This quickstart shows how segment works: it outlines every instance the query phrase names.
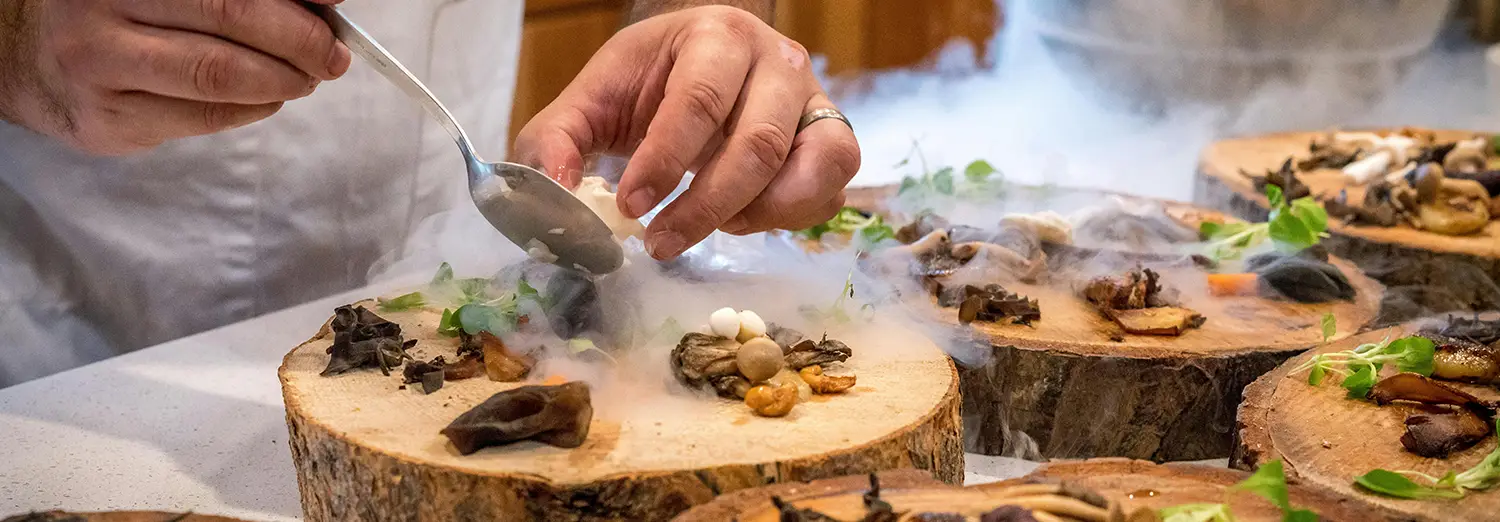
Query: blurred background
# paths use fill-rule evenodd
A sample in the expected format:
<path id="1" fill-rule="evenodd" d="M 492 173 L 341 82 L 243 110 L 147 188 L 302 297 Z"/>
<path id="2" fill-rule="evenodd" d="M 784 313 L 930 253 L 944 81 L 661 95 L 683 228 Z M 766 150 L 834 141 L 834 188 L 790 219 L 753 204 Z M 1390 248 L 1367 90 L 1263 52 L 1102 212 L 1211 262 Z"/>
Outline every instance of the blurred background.
<path id="1" fill-rule="evenodd" d="M 931 168 L 987 158 L 1011 181 L 1106 188 L 1166 198 L 1189 199 L 1198 150 L 1216 138 L 1249 133 L 1379 125 L 1415 125 L 1500 131 L 1500 39 L 1500 0 L 780 0 L 776 28 L 808 47 L 831 95 L 853 122 L 864 152 L 864 164 L 854 185 L 888 184 L 917 173 L 915 165 L 894 166 L 918 148 Z M 555 97 L 620 24 L 620 0 L 528 0 L 512 133 Z"/>

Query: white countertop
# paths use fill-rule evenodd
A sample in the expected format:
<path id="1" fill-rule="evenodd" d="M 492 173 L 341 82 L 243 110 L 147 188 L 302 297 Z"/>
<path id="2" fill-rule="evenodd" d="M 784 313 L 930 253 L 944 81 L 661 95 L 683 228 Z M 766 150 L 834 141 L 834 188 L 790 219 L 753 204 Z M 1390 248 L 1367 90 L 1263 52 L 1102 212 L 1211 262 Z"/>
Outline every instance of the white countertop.
<path id="1" fill-rule="evenodd" d="M 281 392 L 276 372 L 285 353 L 315 332 L 338 305 L 417 283 L 423 276 L 348 292 L 16 386 L 0 390 L 0 518 L 33 510 L 62 509 L 74 511 L 133 510 L 190 511 L 268 521 L 300 520 L 301 509 L 288 443 Z M 967 481 L 985 482 L 1024 474 L 1036 464 L 1002 458 L 969 455 Z"/>

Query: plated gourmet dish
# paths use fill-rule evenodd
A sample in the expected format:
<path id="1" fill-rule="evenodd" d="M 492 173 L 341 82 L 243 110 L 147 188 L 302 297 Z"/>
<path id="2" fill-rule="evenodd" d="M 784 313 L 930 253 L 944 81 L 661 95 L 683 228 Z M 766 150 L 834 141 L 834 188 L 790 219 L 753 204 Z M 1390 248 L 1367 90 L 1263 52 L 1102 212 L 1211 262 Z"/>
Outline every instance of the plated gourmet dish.
<path id="1" fill-rule="evenodd" d="M 843 271 L 796 259 L 784 275 L 734 272 L 690 262 L 659 266 L 638 253 L 618 272 L 599 278 L 522 257 L 491 277 L 466 277 L 445 263 L 423 288 L 339 307 L 321 333 L 287 355 L 281 373 L 304 509 L 309 520 L 419 518 L 580 520 L 663 519 L 724 492 L 785 480 L 808 480 L 845 472 L 914 467 L 955 482 L 962 472 L 956 375 L 948 356 L 912 326 L 852 296 Z M 408 501 L 419 490 L 425 498 L 419 505 Z"/>
<path id="2" fill-rule="evenodd" d="M 1285 460 L 1294 477 L 1345 494 L 1398 514 L 1422 520 L 1479 520 L 1500 510 L 1500 500 L 1492 490 L 1500 483 L 1500 450 L 1495 441 L 1500 357 L 1500 320 L 1456 316 L 1362 334 L 1294 359 L 1248 388 L 1240 420 L 1242 442 L 1231 464 L 1249 466 L 1275 459 Z"/>
<path id="3" fill-rule="evenodd" d="M 1261 222 L 1247 222 L 1184 204 L 1077 189 L 991 185 L 968 175 L 965 179 L 933 183 L 917 177 L 905 186 L 850 195 L 861 208 L 848 208 L 832 221 L 799 235 L 814 251 L 852 244 L 863 251 L 861 270 L 902 287 L 908 306 L 949 326 L 968 348 L 954 353 L 961 366 L 967 451 L 1029 458 L 1119 456 L 1155 460 L 1206 459 L 1228 455 L 1229 434 L 1208 427 L 1231 423 L 1241 387 L 1287 358 L 1320 342 L 1326 316 L 1345 326 L 1331 335 L 1344 337 L 1375 316 L 1381 289 L 1350 264 L 1329 255 L 1320 245 L 1327 218 L 1312 200 L 1279 198 L 1277 213 Z"/>
<path id="4" fill-rule="evenodd" d="M 1288 133 L 1230 139 L 1213 144 L 1203 153 L 1194 200 L 1244 218 L 1259 219 L 1270 207 L 1263 190 L 1270 185 L 1293 197 L 1308 197 L 1326 210 L 1329 218 L 1327 246 L 1332 254 L 1351 260 L 1388 287 L 1379 324 L 1389 325 L 1420 317 L 1452 311 L 1490 310 L 1500 307 L 1500 288 L 1494 281 L 1500 278 L 1500 207 L 1495 196 L 1500 195 L 1500 141 L 1488 133 L 1411 128 L 1379 130 Z"/>

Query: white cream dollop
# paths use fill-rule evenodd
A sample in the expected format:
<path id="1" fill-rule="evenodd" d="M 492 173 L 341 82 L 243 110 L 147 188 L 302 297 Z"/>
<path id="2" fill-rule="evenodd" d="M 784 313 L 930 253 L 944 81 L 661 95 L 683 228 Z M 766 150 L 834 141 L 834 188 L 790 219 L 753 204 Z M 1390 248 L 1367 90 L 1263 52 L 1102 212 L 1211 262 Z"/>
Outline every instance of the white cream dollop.
<path id="1" fill-rule="evenodd" d="M 618 241 L 623 241 L 627 238 L 634 237 L 644 240 L 645 227 L 637 220 L 625 216 L 619 210 L 615 193 L 611 191 L 607 181 L 600 177 L 593 176 L 582 178 L 577 188 L 573 191 L 573 195 L 582 202 L 602 220 L 610 229 Z"/>

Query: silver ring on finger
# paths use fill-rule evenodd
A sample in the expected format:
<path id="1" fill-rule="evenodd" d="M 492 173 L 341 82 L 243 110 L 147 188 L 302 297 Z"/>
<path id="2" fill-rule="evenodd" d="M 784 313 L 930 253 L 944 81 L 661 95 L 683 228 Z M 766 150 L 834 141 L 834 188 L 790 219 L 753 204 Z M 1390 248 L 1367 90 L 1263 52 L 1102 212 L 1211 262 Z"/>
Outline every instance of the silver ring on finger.
<path id="1" fill-rule="evenodd" d="M 837 110 L 832 108 L 819 108 L 808 112 L 802 116 L 798 124 L 796 132 L 799 133 L 808 126 L 817 121 L 825 119 L 835 119 L 842 122 L 852 130 L 854 129 L 847 117 Z"/>

